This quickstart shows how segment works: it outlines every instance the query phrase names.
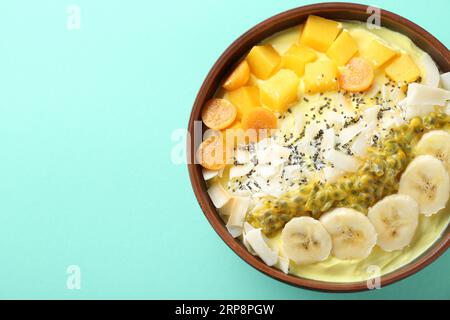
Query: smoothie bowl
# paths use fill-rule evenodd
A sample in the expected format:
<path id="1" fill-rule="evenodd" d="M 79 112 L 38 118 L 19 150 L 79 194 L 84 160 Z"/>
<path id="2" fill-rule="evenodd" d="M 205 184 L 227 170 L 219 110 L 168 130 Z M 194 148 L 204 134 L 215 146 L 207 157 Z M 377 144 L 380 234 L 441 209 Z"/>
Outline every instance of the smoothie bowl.
<path id="1" fill-rule="evenodd" d="M 450 196 L 450 56 L 447 48 L 415 24 L 390 12 L 381 11 L 381 27 L 366 23 L 370 16 L 366 6 L 333 3 L 314 5 L 295 9 L 271 18 L 252 29 L 235 42 L 219 59 L 205 81 L 196 99 L 189 124 L 190 135 L 194 136 L 195 123 L 202 122 L 202 138 L 199 143 L 189 142 L 189 172 L 196 196 L 209 221 L 225 242 L 246 261 L 264 273 L 290 284 L 319 290 L 340 291 L 366 290 L 375 284 L 383 286 L 403 278 L 426 266 L 446 250 L 449 244 Z"/>

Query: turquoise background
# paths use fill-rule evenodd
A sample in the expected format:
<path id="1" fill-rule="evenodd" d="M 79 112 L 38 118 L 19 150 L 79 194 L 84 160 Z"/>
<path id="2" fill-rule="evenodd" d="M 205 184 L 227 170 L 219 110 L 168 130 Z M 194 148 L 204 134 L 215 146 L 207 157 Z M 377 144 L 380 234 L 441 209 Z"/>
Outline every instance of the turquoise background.
<path id="1" fill-rule="evenodd" d="M 246 264 L 225 245 L 209 225 L 194 197 L 189 181 L 186 166 L 171 164 L 172 130 L 186 126 L 195 95 L 211 66 L 229 44 L 253 25 L 275 14 L 314 1 L 230 1 L 133 1 L 79 0 L 73 2 L 81 7 L 81 29 L 69 31 L 66 27 L 68 1 L 2 1 L 0 5 L 0 256 L 0 298 L 172 298 L 333 299 L 450 298 L 450 256 L 448 252 L 429 267 L 408 279 L 377 291 L 353 294 L 327 294 L 294 288 L 266 277 Z M 421 25 L 449 47 L 448 17 L 449 1 L 372 1 L 364 1 L 399 13 Z M 80 266 L 82 275 L 81 290 L 67 290 L 66 285 L 66 268 L 72 264 Z"/>

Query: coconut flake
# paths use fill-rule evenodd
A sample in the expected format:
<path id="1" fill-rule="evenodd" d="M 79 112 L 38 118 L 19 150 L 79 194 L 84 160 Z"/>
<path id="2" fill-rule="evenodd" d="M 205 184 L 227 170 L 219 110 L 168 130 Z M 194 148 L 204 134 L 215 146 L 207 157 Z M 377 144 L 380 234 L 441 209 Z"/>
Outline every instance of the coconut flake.
<path id="1" fill-rule="evenodd" d="M 422 66 L 424 70 L 423 84 L 428 86 L 437 88 L 439 85 L 440 80 L 440 76 L 438 68 L 436 64 L 431 57 L 426 53 L 424 53 L 419 61 Z"/>
<path id="2" fill-rule="evenodd" d="M 278 256 L 277 252 L 271 249 L 266 242 L 262 234 L 261 229 L 255 229 L 250 231 L 246 235 L 246 240 L 249 245 L 256 253 L 268 266 L 272 266 L 276 264 L 278 260 Z"/>
<path id="3" fill-rule="evenodd" d="M 448 100 L 450 100 L 450 91 L 438 88 L 431 87 L 416 83 L 413 83 L 408 86 L 408 90 L 406 103 L 402 107 L 404 113 L 404 117 L 408 120 L 416 116 L 423 116 L 429 113 L 434 111 L 434 106 L 445 106 Z"/>
<path id="4" fill-rule="evenodd" d="M 385 129 L 389 129 L 395 127 L 397 127 L 405 123 L 404 119 L 394 111 L 388 111 L 390 112 L 385 112 L 383 117 L 381 121 L 381 127 Z"/>
<path id="5" fill-rule="evenodd" d="M 392 105 L 396 105 L 405 98 L 405 95 L 402 89 L 401 89 L 397 87 L 393 87 L 395 88 L 391 88 L 389 92 L 389 99 Z"/>
<path id="6" fill-rule="evenodd" d="M 311 142 L 312 140 L 319 130 L 319 126 L 314 122 L 310 123 L 305 129 L 305 136 L 304 138 L 307 143 Z"/>
<path id="7" fill-rule="evenodd" d="M 359 136 L 356 138 L 351 147 L 351 151 L 356 155 L 360 157 L 363 157 L 367 155 L 367 151 L 369 146 L 369 135 L 367 131 L 362 131 Z"/>
<path id="8" fill-rule="evenodd" d="M 323 152 L 327 152 L 335 147 L 336 139 L 335 133 L 333 128 L 328 128 L 330 129 L 325 130 L 323 136 L 321 144 L 321 149 L 325 151 Z"/>
<path id="9" fill-rule="evenodd" d="M 271 163 L 277 165 L 285 162 L 289 156 L 290 152 L 288 148 L 283 147 L 272 140 L 268 139 L 264 139 L 263 141 L 258 144 L 256 148 L 256 152 L 258 163 L 265 164 Z"/>
<path id="10" fill-rule="evenodd" d="M 244 165 L 232 166 L 230 169 L 229 175 L 230 179 L 247 175 L 254 167 L 254 163 L 250 162 Z"/>
<path id="11" fill-rule="evenodd" d="M 278 198 L 283 194 L 283 190 L 280 188 L 280 184 L 279 181 L 270 181 L 269 184 L 262 182 L 263 183 L 261 187 L 262 191 L 268 195 Z"/>
<path id="12" fill-rule="evenodd" d="M 366 95 L 368 98 L 372 98 L 376 96 L 380 90 L 380 88 L 378 84 L 374 83 L 371 87 L 366 93 Z"/>
<path id="13" fill-rule="evenodd" d="M 441 86 L 446 90 L 450 90 L 450 72 L 446 72 L 448 73 L 443 74 L 440 76 Z"/>
<path id="14" fill-rule="evenodd" d="M 231 193 L 235 196 L 246 197 L 251 197 L 252 195 L 252 191 L 251 191 L 247 189 L 238 189 Z"/>
<path id="15" fill-rule="evenodd" d="M 260 198 L 268 196 L 268 194 L 266 194 L 266 193 L 262 191 L 257 191 L 259 192 L 256 192 L 251 195 L 253 199 L 254 198 Z"/>
<path id="16" fill-rule="evenodd" d="M 364 110 L 363 114 L 363 118 L 366 123 L 369 124 L 370 124 L 377 121 L 377 115 L 381 108 L 382 107 L 378 105 L 374 105 Z"/>
<path id="17" fill-rule="evenodd" d="M 278 259 L 277 267 L 284 273 L 287 274 L 289 273 L 289 259 L 281 256 L 279 256 Z"/>
<path id="18" fill-rule="evenodd" d="M 349 155 L 343 153 L 339 151 L 333 149 L 326 153 L 325 158 L 328 161 L 333 164 L 335 168 L 348 172 L 353 172 L 357 171 L 358 168 L 360 163 L 357 159 Z"/>
<path id="19" fill-rule="evenodd" d="M 258 164 L 255 168 L 255 174 L 264 177 L 270 177 L 276 174 L 277 173 L 277 169 L 276 166 L 272 165 L 264 164 Z"/>
<path id="20" fill-rule="evenodd" d="M 224 206 L 218 209 L 218 211 L 221 215 L 229 217 L 231 215 L 233 208 L 233 206 L 235 202 L 235 197 L 232 197 Z"/>
<path id="21" fill-rule="evenodd" d="M 242 241 L 247 250 L 253 255 L 257 255 L 248 242 L 246 235 L 251 231 L 256 229 L 253 226 L 247 222 L 244 222 L 243 233 Z"/>
<path id="22" fill-rule="evenodd" d="M 245 164 L 249 162 L 251 158 L 250 152 L 246 151 L 248 150 L 243 150 L 240 148 L 239 147 L 236 151 L 235 156 L 235 160 L 236 158 L 237 163 L 241 164 Z"/>
<path id="23" fill-rule="evenodd" d="M 340 133 L 339 134 L 339 142 L 343 145 L 349 142 L 363 130 L 365 126 L 363 122 L 359 120 L 359 122 L 352 125 L 346 128 L 342 129 Z"/>
<path id="24" fill-rule="evenodd" d="M 230 216 L 226 226 L 231 235 L 235 238 L 242 234 L 245 218 L 249 205 L 250 199 L 246 197 L 237 197 L 233 199 L 233 203 Z"/>
<path id="25" fill-rule="evenodd" d="M 235 238 L 239 237 L 242 233 L 242 227 L 236 226 L 230 226 L 226 225 L 226 227 L 228 231 L 233 238 Z"/>
<path id="26" fill-rule="evenodd" d="M 434 111 L 434 106 L 432 105 L 407 105 L 403 107 L 405 119 L 409 120 L 417 116 L 421 117 L 426 115 Z"/>
<path id="27" fill-rule="evenodd" d="M 403 100 L 399 101 L 397 105 L 401 108 L 404 109 L 406 107 L 407 103 L 407 98 L 406 96 Z"/>
<path id="28" fill-rule="evenodd" d="M 294 136 L 299 136 L 302 132 L 304 128 L 305 124 L 305 118 L 301 112 L 296 112 L 294 116 Z"/>
<path id="29" fill-rule="evenodd" d="M 450 100 L 450 91 L 438 88 L 431 87 L 416 83 L 412 83 L 408 85 L 407 102 L 407 106 L 422 106 L 426 105 L 441 106 L 446 106 L 446 101 Z"/>
<path id="30" fill-rule="evenodd" d="M 336 182 L 340 177 L 344 175 L 344 171 L 331 167 L 324 167 L 323 170 L 325 180 L 331 183 Z"/>
<path id="31" fill-rule="evenodd" d="M 345 122 L 344 115 L 341 114 L 335 111 L 330 110 L 328 110 L 324 112 L 324 117 L 331 126 L 332 124 L 335 128 L 339 128 L 343 126 Z"/>
<path id="32" fill-rule="evenodd" d="M 284 177 L 292 181 L 293 180 L 299 180 L 301 177 L 302 176 L 301 171 L 301 166 L 299 165 L 288 165 L 290 166 L 286 166 L 283 168 L 284 172 Z"/>
<path id="33" fill-rule="evenodd" d="M 255 229 L 252 225 L 247 222 L 244 222 L 244 228 L 243 226 L 244 232 L 245 234 Z"/>
<path id="34" fill-rule="evenodd" d="M 218 175 L 219 171 L 217 170 L 211 170 L 203 168 L 202 171 L 203 177 L 205 181 L 206 181 L 210 180 Z"/>
<path id="35" fill-rule="evenodd" d="M 230 194 L 227 192 L 219 182 L 214 182 L 216 183 L 211 184 L 207 191 L 209 195 L 211 200 L 216 208 L 222 208 L 231 198 Z"/>

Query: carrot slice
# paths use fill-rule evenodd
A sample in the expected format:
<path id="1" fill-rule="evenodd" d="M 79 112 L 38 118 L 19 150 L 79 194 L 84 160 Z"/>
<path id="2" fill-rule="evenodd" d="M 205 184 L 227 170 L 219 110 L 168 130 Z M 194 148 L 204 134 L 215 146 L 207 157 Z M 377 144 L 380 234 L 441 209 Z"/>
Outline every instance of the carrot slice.
<path id="1" fill-rule="evenodd" d="M 226 153 L 225 145 L 222 138 L 217 136 L 213 135 L 202 142 L 199 147 L 197 151 L 197 158 L 202 167 L 211 170 L 219 170 L 225 167 L 227 158 Z"/>
<path id="2" fill-rule="evenodd" d="M 242 129 L 247 130 L 247 134 L 249 134 L 248 130 L 251 129 L 256 130 L 256 134 L 258 138 L 262 138 L 268 135 L 270 133 L 266 130 L 277 129 L 277 119 L 273 112 L 265 108 L 261 107 L 257 107 L 252 109 L 242 117 Z"/>
<path id="3" fill-rule="evenodd" d="M 202 114 L 202 119 L 206 126 L 212 129 L 216 130 L 220 130 L 225 128 L 229 126 L 233 123 L 236 118 L 237 114 L 237 110 L 235 106 L 230 102 L 224 99 L 210 99 L 206 104 L 203 109 Z"/>
<path id="4" fill-rule="evenodd" d="M 340 85 L 341 89 L 352 92 L 359 92 L 364 91 L 370 88 L 374 80 L 374 69 L 371 63 L 365 59 L 359 57 L 355 57 L 350 60 L 347 64 L 345 68 L 341 73 L 340 78 Z"/>
<path id="5" fill-rule="evenodd" d="M 243 60 L 229 76 L 228 76 L 223 85 L 223 89 L 224 88 L 229 91 L 235 90 L 243 86 L 248 82 L 250 75 L 250 69 L 248 64 L 246 60 Z"/>

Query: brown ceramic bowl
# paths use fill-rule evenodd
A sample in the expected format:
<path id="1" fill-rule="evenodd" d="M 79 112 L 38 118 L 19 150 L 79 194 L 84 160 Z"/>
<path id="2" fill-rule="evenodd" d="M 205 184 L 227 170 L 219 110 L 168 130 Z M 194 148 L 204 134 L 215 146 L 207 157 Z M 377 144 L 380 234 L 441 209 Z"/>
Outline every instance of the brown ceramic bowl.
<path id="1" fill-rule="evenodd" d="M 349 3 L 321 3 L 297 8 L 274 16 L 260 23 L 248 31 L 230 45 L 213 66 L 203 83 L 195 100 L 189 121 L 188 128 L 190 135 L 194 136 L 194 121 L 201 120 L 200 113 L 205 102 L 213 96 L 224 77 L 249 50 L 254 45 L 275 33 L 304 22 L 309 14 L 313 14 L 332 19 L 366 21 L 370 14 L 367 13 L 367 6 Z M 206 192 L 206 185 L 203 179 L 200 165 L 193 164 L 196 147 L 193 142 L 188 142 L 188 170 L 195 195 L 207 219 L 218 234 L 229 247 L 245 261 L 258 270 L 276 279 L 295 286 L 322 291 L 347 292 L 368 290 L 366 282 L 343 283 L 325 282 L 307 279 L 285 274 L 277 269 L 268 266 L 258 258 L 250 254 L 240 241 L 230 235 Z M 440 68 L 442 72 L 450 72 L 450 52 L 443 44 L 421 27 L 410 21 L 389 11 L 381 10 L 381 25 L 404 34 L 409 37 L 422 49 L 431 55 Z M 427 251 L 410 263 L 381 277 L 381 286 L 385 286 L 414 274 L 431 263 L 447 250 L 450 244 L 450 227 L 448 227 L 442 237 Z"/>

